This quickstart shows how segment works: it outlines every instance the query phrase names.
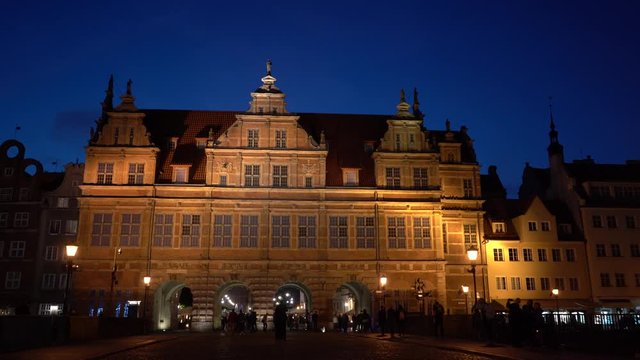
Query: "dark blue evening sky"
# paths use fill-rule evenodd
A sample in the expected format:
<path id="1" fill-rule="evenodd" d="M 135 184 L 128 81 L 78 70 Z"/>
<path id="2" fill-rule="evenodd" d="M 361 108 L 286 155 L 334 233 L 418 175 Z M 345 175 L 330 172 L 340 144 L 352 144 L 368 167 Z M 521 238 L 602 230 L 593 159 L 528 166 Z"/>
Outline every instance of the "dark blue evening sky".
<path id="1" fill-rule="evenodd" d="M 598 162 L 620 163 L 627 159 L 639 159 L 640 101 L 640 2 L 636 1 L 167 1 L 49 1 L 3 0 L 0 5 L 0 97 L 2 141 L 13 137 L 16 124 L 21 127 L 16 137 L 27 146 L 27 156 L 40 160 L 48 170 L 61 169 L 61 164 L 83 159 L 90 128 L 98 115 L 109 75 L 115 74 L 117 96 L 124 92 L 126 80 L 131 77 L 139 108 L 219 110 L 247 110 L 250 92 L 260 84 L 265 61 L 271 57 L 278 86 L 286 93 L 290 112 L 305 112 L 394 114 L 400 89 L 418 87 L 426 128 L 443 129 L 447 117 L 455 128 L 467 125 L 485 174 L 487 166 L 495 163 L 511 196 L 515 196 L 525 161 L 535 166 L 547 166 L 548 96 L 553 96 L 554 115 L 567 160 L 592 156 Z"/>

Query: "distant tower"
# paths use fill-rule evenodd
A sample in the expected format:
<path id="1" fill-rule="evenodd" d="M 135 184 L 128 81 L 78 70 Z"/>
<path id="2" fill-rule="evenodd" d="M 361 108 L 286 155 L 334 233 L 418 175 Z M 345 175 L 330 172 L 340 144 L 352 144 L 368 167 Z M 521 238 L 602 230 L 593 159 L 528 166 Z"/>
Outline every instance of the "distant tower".
<path id="1" fill-rule="evenodd" d="M 564 162 L 563 147 L 558 140 L 558 132 L 556 129 L 553 115 L 552 108 L 551 98 L 549 98 L 550 121 L 550 125 L 549 138 L 550 142 L 548 148 L 547 148 L 549 159 L 550 164 L 555 161 L 559 162 L 560 165 Z"/>

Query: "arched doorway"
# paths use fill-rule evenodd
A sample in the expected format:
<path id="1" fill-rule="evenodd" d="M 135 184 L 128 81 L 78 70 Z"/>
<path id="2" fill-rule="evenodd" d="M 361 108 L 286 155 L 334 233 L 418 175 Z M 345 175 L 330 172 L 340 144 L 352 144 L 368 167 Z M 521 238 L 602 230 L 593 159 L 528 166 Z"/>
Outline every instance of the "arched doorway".
<path id="1" fill-rule="evenodd" d="M 350 282 L 342 285 L 335 292 L 333 299 L 333 310 L 334 314 L 342 314 L 346 313 L 350 315 L 354 314 L 358 314 L 365 310 L 370 314 L 372 313 L 371 304 L 371 293 L 365 285 L 360 283 Z"/>
<path id="2" fill-rule="evenodd" d="M 161 285 L 154 293 L 153 320 L 153 330 L 165 330 L 176 329 L 180 327 L 187 328 L 187 324 L 190 324 L 192 304 L 192 295 L 189 304 L 190 290 L 184 283 L 172 280 Z"/>
<path id="3" fill-rule="evenodd" d="M 312 304 L 309 290 L 304 285 L 296 283 L 287 283 L 278 288 L 272 300 L 274 308 L 282 303 L 287 306 L 288 319 L 287 323 L 290 330 L 303 330 L 310 329 Z"/>
<path id="4" fill-rule="evenodd" d="M 237 314 L 241 312 L 245 314 L 253 310 L 254 310 L 253 301 L 250 289 L 243 283 L 233 281 L 235 282 L 230 282 L 220 287 L 216 295 L 216 300 L 214 323 L 214 328 L 222 328 L 222 318 L 226 318 L 231 311 L 235 311 Z"/>

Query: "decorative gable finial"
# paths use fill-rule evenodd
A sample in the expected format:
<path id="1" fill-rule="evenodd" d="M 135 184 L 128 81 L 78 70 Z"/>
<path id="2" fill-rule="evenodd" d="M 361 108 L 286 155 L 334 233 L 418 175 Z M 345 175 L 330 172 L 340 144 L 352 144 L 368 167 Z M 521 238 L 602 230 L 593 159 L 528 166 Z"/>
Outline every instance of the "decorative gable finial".
<path id="1" fill-rule="evenodd" d="M 103 117 L 106 116 L 106 112 L 113 111 L 113 74 L 111 74 L 109 79 L 107 88 L 105 91 L 105 97 L 102 103 L 102 107 Z"/>
<path id="2" fill-rule="evenodd" d="M 125 95 L 120 96 L 121 102 L 115 109 L 116 111 L 123 112 L 137 112 L 138 110 L 134 103 L 135 99 L 132 94 L 132 81 L 130 78 L 127 82 Z"/>
<path id="3" fill-rule="evenodd" d="M 271 75 L 272 63 L 271 59 L 269 59 L 266 64 L 267 71 L 267 75 Z"/>
<path id="4" fill-rule="evenodd" d="M 409 111 L 410 105 L 406 102 L 406 98 L 404 89 L 401 89 L 400 96 L 400 102 L 396 107 L 397 110 L 396 117 L 401 118 L 410 118 L 414 117 Z"/>
<path id="5" fill-rule="evenodd" d="M 419 105 L 420 107 L 420 103 L 418 99 L 418 93 L 417 88 L 414 87 L 413 100 L 413 107 L 412 105 L 413 111 L 413 115 L 417 118 L 421 119 L 423 118 L 423 114 L 420 110 Z"/>

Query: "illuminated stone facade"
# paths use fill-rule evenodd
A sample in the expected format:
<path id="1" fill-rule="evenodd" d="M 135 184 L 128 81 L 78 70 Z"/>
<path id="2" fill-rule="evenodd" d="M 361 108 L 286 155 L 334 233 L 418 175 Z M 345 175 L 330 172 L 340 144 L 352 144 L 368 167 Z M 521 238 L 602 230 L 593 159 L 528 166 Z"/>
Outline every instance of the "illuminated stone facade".
<path id="1" fill-rule="evenodd" d="M 231 289 L 240 287 L 248 291 L 248 303 L 259 313 L 272 312 L 274 295 L 284 287 L 297 288 L 304 296 L 306 310 L 317 310 L 323 323 L 330 322 L 334 312 L 341 312 L 341 296 L 346 296 L 356 304 L 349 310 L 374 312 L 380 301 L 420 311 L 415 289 L 418 278 L 425 286 L 425 312 L 436 298 L 453 313 L 465 311 L 456 297 L 461 284 L 470 282 L 466 249 L 469 245 L 482 246 L 482 206 L 479 167 L 467 129 L 451 130 L 448 120 L 445 130 L 431 130 L 421 115 L 415 91 L 413 108 L 406 101 L 403 93 L 395 115 L 368 115 L 289 113 L 285 106 L 285 94 L 277 88 L 269 67 L 260 87 L 251 94 L 251 106 L 247 112 L 137 110 L 129 83 L 120 105 L 112 107 L 113 88 L 110 82 L 101 117 L 87 147 L 84 181 L 81 187 L 78 261 L 81 267 L 74 283 L 75 312 L 95 314 L 102 308 L 111 315 L 118 304 L 144 298 L 143 276 L 151 275 L 148 312 L 156 329 L 176 327 L 175 299 L 177 291 L 187 286 L 193 293 L 192 327 L 204 329 L 219 324 L 221 299 Z M 389 285 L 378 293 L 378 278 L 386 274 Z M 484 269 L 483 257 L 478 260 L 478 270 Z"/>

